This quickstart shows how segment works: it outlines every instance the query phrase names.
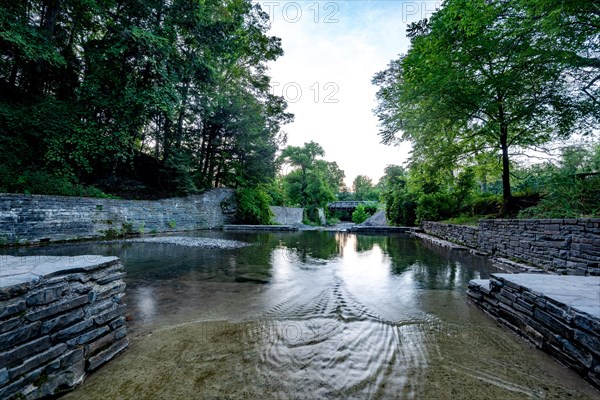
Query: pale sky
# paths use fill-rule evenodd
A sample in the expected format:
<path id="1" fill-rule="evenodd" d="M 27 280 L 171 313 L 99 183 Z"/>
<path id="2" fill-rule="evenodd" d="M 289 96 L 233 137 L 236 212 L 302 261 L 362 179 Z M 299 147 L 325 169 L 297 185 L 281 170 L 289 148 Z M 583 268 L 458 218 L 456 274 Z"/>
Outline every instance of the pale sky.
<path id="1" fill-rule="evenodd" d="M 388 164 L 402 164 L 407 160 L 410 146 L 406 143 L 398 147 L 381 145 L 378 133 L 378 122 L 372 110 L 376 105 L 375 95 L 377 88 L 370 83 L 375 72 L 384 70 L 389 62 L 408 50 L 409 42 L 405 34 L 407 24 L 430 16 L 441 3 L 434 1 L 370 0 L 329 1 L 257 1 L 271 17 L 272 28 L 267 34 L 280 37 L 285 54 L 269 66 L 273 93 L 288 99 L 289 111 L 295 114 L 295 121 L 282 128 L 288 135 L 288 144 L 298 146 L 312 140 L 324 147 L 326 160 L 337 162 L 346 175 L 346 184 L 350 187 L 356 175 L 368 175 L 376 184 Z"/>

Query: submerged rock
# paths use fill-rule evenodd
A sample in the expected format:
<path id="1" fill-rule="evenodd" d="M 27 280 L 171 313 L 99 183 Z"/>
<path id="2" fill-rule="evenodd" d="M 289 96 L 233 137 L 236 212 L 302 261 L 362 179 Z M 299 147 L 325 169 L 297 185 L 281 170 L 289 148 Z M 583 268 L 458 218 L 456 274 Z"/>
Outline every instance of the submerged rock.
<path id="1" fill-rule="evenodd" d="M 257 273 L 247 273 L 236 276 L 235 280 L 238 282 L 252 282 L 265 284 L 270 282 L 270 278 L 269 276 Z"/>

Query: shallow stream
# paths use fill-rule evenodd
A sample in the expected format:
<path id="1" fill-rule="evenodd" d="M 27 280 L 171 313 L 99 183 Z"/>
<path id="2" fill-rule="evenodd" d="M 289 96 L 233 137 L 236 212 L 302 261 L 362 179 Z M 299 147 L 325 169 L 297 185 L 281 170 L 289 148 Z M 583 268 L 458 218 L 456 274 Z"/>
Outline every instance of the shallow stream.
<path id="1" fill-rule="evenodd" d="M 130 349 L 89 377 L 81 387 L 63 398 L 67 399 L 300 398 L 513 399 L 579 399 L 598 398 L 598 393 L 580 378 L 543 353 L 527 345 L 465 301 L 468 280 L 487 277 L 496 270 L 483 258 L 456 254 L 405 236 L 372 236 L 314 231 L 290 233 L 266 233 L 202 232 L 194 235 L 248 242 L 252 246 L 236 249 L 207 249 L 155 243 L 92 243 L 21 250 L 17 253 L 66 255 L 95 254 L 120 256 L 126 271 Z"/>

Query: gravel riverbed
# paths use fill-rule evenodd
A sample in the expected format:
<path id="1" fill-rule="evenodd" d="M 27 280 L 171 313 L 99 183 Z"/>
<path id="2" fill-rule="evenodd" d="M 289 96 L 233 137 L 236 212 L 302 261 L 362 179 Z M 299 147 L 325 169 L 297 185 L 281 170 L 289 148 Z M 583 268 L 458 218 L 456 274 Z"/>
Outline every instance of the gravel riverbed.
<path id="1" fill-rule="evenodd" d="M 160 237 L 144 237 L 125 240 L 127 242 L 157 243 L 166 244 L 172 244 L 181 246 L 202 248 L 233 249 L 250 246 L 249 243 L 233 240 L 218 239 L 197 237 L 171 236 L 164 236 Z"/>

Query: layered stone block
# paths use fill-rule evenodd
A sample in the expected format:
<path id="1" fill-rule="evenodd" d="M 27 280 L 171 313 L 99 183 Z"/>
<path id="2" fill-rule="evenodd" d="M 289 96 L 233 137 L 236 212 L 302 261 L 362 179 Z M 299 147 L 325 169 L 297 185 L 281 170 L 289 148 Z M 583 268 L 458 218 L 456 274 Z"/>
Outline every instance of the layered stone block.
<path id="1" fill-rule="evenodd" d="M 72 389 L 81 383 L 87 374 L 95 370 L 128 347 L 128 341 L 125 320 L 126 306 L 123 301 L 125 290 L 123 267 L 117 257 L 87 256 L 67 257 L 45 256 L 14 257 L 0 255 L 0 399 L 34 399 L 54 396 Z"/>
<path id="2" fill-rule="evenodd" d="M 284 225 L 288 225 L 301 224 L 303 220 L 303 215 L 304 209 L 302 208 L 287 207 L 271 206 L 271 210 L 273 213 L 273 221 L 278 224 Z"/>
<path id="3" fill-rule="evenodd" d="M 530 274 L 492 274 L 490 280 L 471 280 L 467 291 L 468 299 L 482 309 L 500 323 L 509 328 L 578 373 L 594 386 L 600 389 L 600 277 L 569 276 Z"/>

